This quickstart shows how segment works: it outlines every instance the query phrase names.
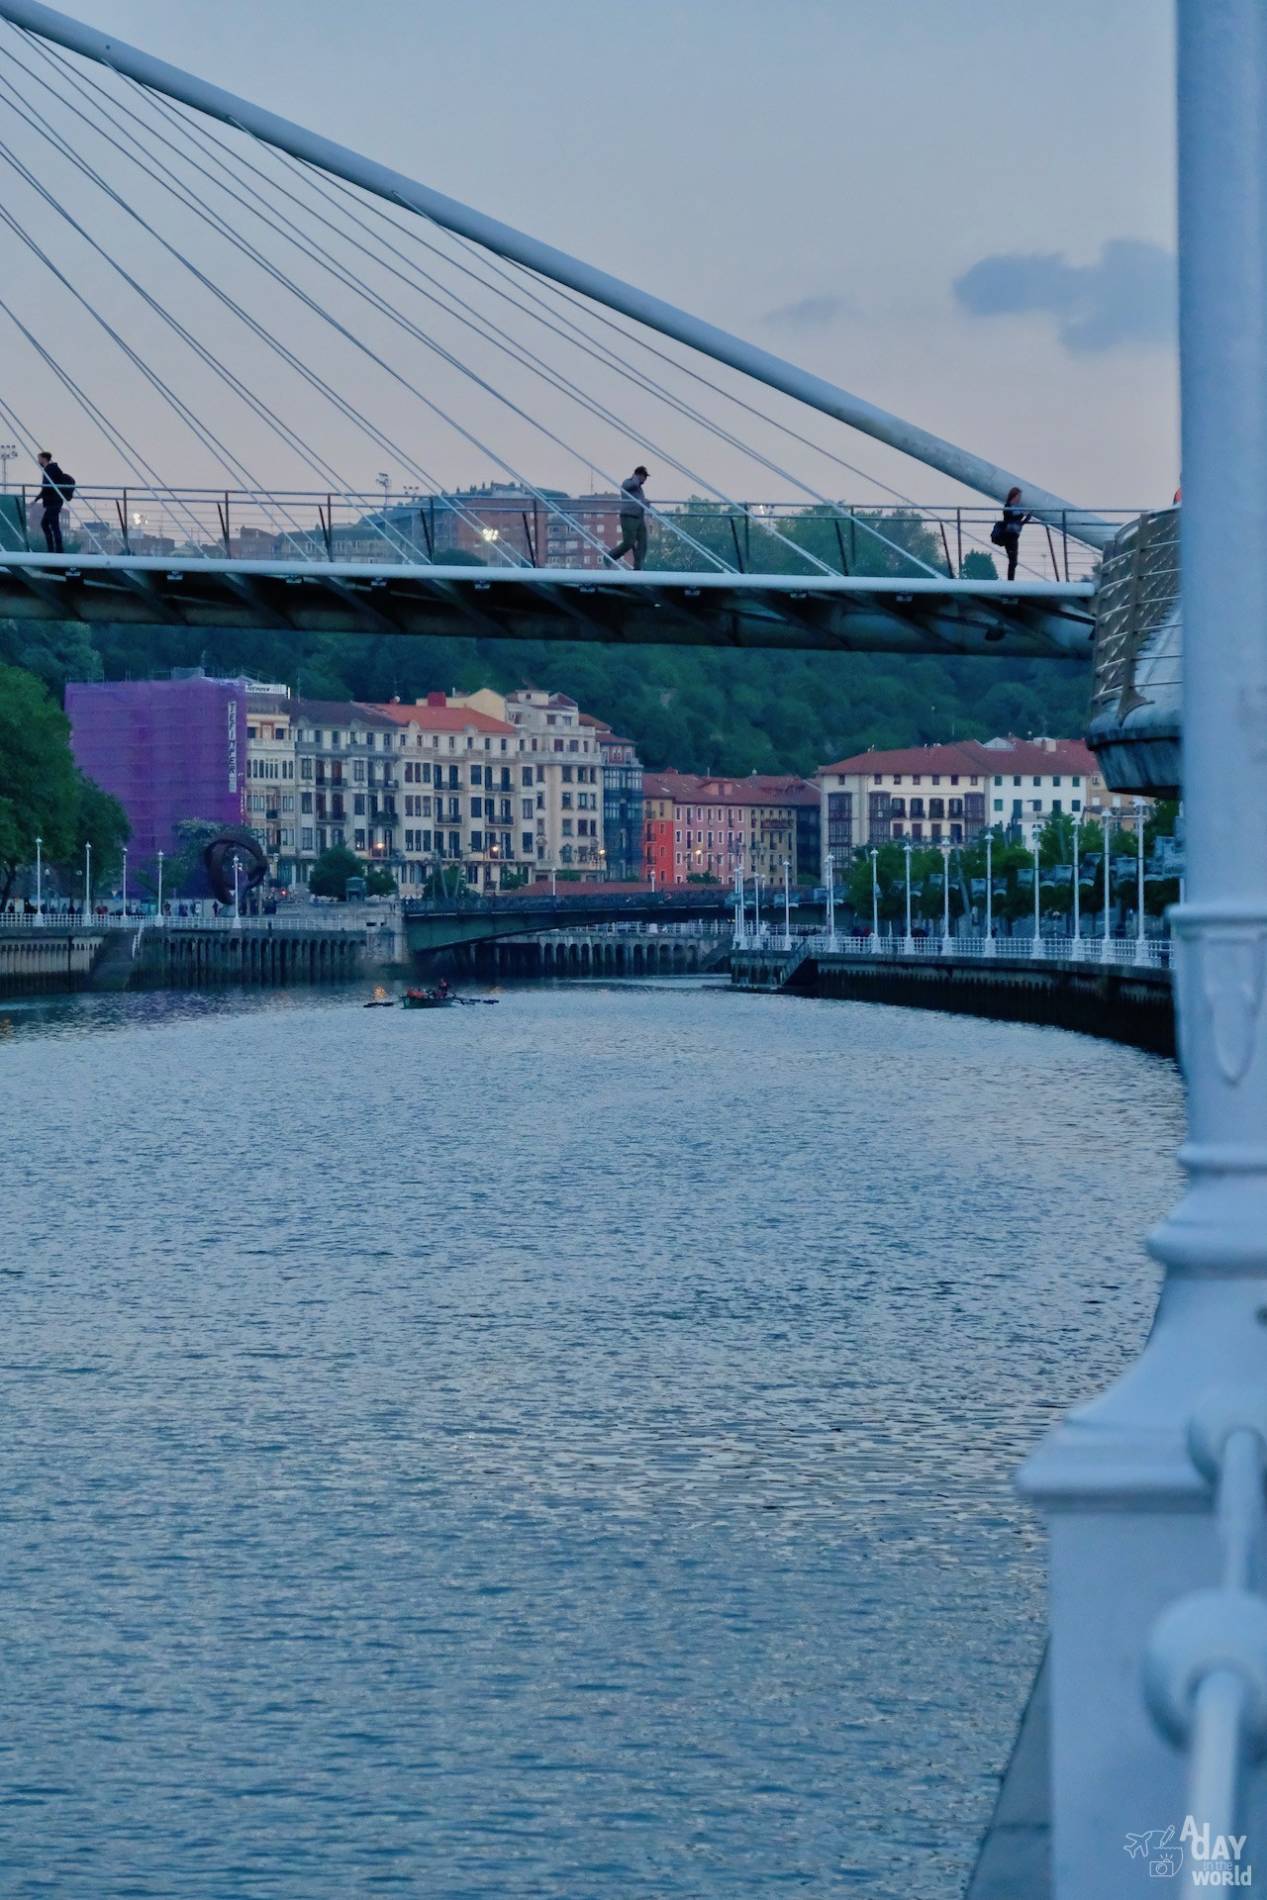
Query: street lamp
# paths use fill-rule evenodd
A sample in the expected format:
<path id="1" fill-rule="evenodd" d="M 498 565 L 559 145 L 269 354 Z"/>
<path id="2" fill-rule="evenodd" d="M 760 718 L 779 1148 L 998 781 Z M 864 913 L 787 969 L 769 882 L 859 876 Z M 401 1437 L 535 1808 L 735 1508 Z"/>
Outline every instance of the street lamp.
<path id="1" fill-rule="evenodd" d="M 992 958 L 995 954 L 992 911 L 993 888 L 992 867 L 992 850 L 993 836 L 992 829 L 987 829 L 985 837 L 986 861 L 986 900 L 984 956 Z"/>
<path id="2" fill-rule="evenodd" d="M 834 877 L 835 863 L 834 854 L 828 852 L 825 862 L 827 877 L 828 943 L 828 952 L 835 953 L 837 946 L 835 920 L 835 888 Z"/>
<path id="3" fill-rule="evenodd" d="M 125 844 L 122 848 L 122 873 L 121 890 L 122 918 L 126 928 L 127 908 L 127 866 L 128 852 Z"/>
<path id="4" fill-rule="evenodd" d="M 1080 906 L 1080 838 L 1081 812 L 1073 813 L 1072 828 L 1073 852 L 1073 929 L 1072 960 L 1080 962 L 1082 955 L 1081 940 Z"/>
<path id="5" fill-rule="evenodd" d="M 1143 964 L 1146 960 L 1145 915 L 1145 827 L 1144 823 L 1145 801 L 1137 796 L 1133 801 L 1136 821 L 1137 847 L 1137 907 L 1136 964 Z"/>
<path id="6" fill-rule="evenodd" d="M 951 847 L 949 841 L 943 839 L 941 847 L 943 858 L 943 926 L 942 951 L 943 955 L 951 955 L 953 950 L 950 929 L 949 870 Z"/>
<path id="7" fill-rule="evenodd" d="M 35 839 L 36 855 L 36 922 L 38 926 L 43 924 L 42 894 L 42 837 L 37 835 Z"/>
<path id="8" fill-rule="evenodd" d="M 160 848 L 157 853 L 157 865 L 158 869 L 157 886 L 157 920 L 161 925 L 163 914 L 162 897 L 164 853 Z"/>
<path id="9" fill-rule="evenodd" d="M 91 842 L 85 841 L 85 873 L 84 920 L 86 925 L 91 914 Z"/>
<path id="10" fill-rule="evenodd" d="M 232 860 L 233 876 L 233 926 L 236 930 L 241 928 L 241 920 L 239 900 L 239 870 L 240 860 L 238 854 L 234 853 Z"/>
<path id="11" fill-rule="evenodd" d="M 735 869 L 734 912 L 735 918 L 734 935 L 735 947 L 740 950 L 745 949 L 746 903 L 744 891 L 742 865 L 741 861 L 736 861 Z"/>
<path id="12" fill-rule="evenodd" d="M 759 944 L 761 936 L 760 895 L 760 887 L 761 881 L 759 873 L 754 872 L 754 934 Z"/>
<path id="13" fill-rule="evenodd" d="M 914 942 L 912 932 L 911 897 L 911 878 L 912 844 L 909 838 L 904 842 L 905 862 L 905 929 L 904 952 L 907 956 L 914 954 Z"/>
<path id="14" fill-rule="evenodd" d="M 0 475 L 3 492 L 7 493 L 8 485 L 8 463 L 17 458 L 19 451 L 16 445 L 12 443 L 0 444 Z"/>
<path id="15" fill-rule="evenodd" d="M 1101 959 L 1107 963 L 1110 957 L 1109 945 L 1111 932 L 1110 913 L 1111 890 L 1110 875 L 1110 825 L 1109 810 L 1106 805 L 1102 814 L 1102 835 L 1104 866 L 1103 891 L 1104 891 L 1102 944 Z"/>
<path id="16" fill-rule="evenodd" d="M 872 924 L 871 947 L 873 954 L 879 954 L 880 948 L 878 905 L 878 849 L 872 848 L 870 852 L 872 879 Z"/>
<path id="17" fill-rule="evenodd" d="M 782 861 L 784 890 L 785 942 L 785 947 L 790 948 L 791 942 L 790 913 L 790 860 L 785 857 Z"/>
<path id="18" fill-rule="evenodd" d="M 1034 863 L 1033 867 L 1034 887 L 1034 928 L 1032 954 L 1033 958 L 1042 958 L 1045 953 L 1041 932 L 1041 887 L 1040 838 L 1036 826 L 1033 835 L 1032 851 Z"/>

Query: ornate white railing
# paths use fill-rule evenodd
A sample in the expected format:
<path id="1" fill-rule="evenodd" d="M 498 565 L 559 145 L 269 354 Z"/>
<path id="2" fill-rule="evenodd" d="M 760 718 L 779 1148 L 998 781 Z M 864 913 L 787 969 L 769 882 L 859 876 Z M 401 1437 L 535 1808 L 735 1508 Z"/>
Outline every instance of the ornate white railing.
<path id="1" fill-rule="evenodd" d="M 1171 967 L 1171 939 L 1167 936 L 1139 938 L 1068 937 L 1060 936 L 997 938 L 954 936 L 945 939 L 938 932 L 925 936 L 859 936 L 819 929 L 787 934 L 764 927 L 735 934 L 734 949 L 787 954 L 806 946 L 818 954 L 873 954 L 892 960 L 953 959 L 967 961 L 998 959 L 1135 966 L 1155 969 Z"/>
<path id="2" fill-rule="evenodd" d="M 1258 1388 L 1214 1392 L 1189 1423 L 1188 1448 L 1194 1465 L 1212 1490 L 1221 1557 L 1221 1582 L 1178 1598 L 1152 1625 L 1145 1654 L 1144 1683 L 1149 1710 L 1163 1735 L 1186 1754 L 1187 1810 L 1193 1838 L 1187 1844 L 1191 1891 L 1211 1885 L 1210 1873 L 1233 1875 L 1213 1885 L 1244 1885 L 1235 1878 L 1247 1837 L 1236 1833 L 1244 1768 L 1267 1745 L 1267 1603 L 1256 1587 L 1257 1561 L 1267 1512 L 1263 1481 L 1267 1468 L 1267 1402 Z"/>

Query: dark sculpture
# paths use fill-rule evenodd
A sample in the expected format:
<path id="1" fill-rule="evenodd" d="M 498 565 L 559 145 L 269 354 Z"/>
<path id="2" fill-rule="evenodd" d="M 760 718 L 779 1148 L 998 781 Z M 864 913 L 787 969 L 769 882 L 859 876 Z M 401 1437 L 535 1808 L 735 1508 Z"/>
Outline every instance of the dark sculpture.
<path id="1" fill-rule="evenodd" d="M 236 888 L 239 905 L 263 884 L 268 874 L 268 860 L 259 842 L 251 832 L 243 828 L 220 831 L 204 848 L 202 856 L 212 893 L 220 902 L 230 905 L 234 902 L 235 881 L 234 860 L 237 859 Z"/>

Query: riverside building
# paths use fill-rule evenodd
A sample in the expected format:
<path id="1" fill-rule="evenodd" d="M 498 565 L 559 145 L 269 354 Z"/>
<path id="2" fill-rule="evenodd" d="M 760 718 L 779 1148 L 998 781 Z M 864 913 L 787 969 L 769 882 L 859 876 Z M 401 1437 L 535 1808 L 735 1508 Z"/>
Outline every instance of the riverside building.
<path id="1" fill-rule="evenodd" d="M 159 852 L 170 858 L 179 848 L 177 827 L 188 820 L 204 820 L 229 829 L 248 824 L 248 702 L 257 693 L 285 694 L 285 687 L 269 687 L 243 677 L 214 679 L 196 669 L 176 671 L 166 680 L 67 683 L 64 706 L 70 722 L 72 751 L 80 769 L 121 802 L 130 824 L 129 861 L 136 882 L 155 880 Z"/>
<path id="2" fill-rule="evenodd" d="M 684 884 L 698 878 L 730 883 L 739 869 L 773 884 L 782 880 L 785 860 L 794 881 L 801 876 L 817 879 L 819 872 L 819 795 L 815 786 L 799 778 L 755 774 L 737 779 L 666 772 L 645 774 L 644 872 L 659 884 Z"/>
<path id="3" fill-rule="evenodd" d="M 818 775 L 824 857 L 831 852 L 838 863 L 858 849 L 908 838 L 917 843 L 969 843 L 985 829 L 1001 829 L 1011 838 L 1029 847 L 1052 815 L 1099 817 L 1102 805 L 1118 796 L 1105 791 L 1093 753 L 1080 741 L 1045 737 L 1029 740 L 1001 737 L 985 741 L 969 741 L 889 751 L 867 751 L 822 768 Z M 1134 818 L 1130 799 L 1121 800 L 1122 818 Z"/>
<path id="4" fill-rule="evenodd" d="M 472 708 L 509 726 L 520 741 L 521 796 L 525 820 L 531 795 L 536 874 L 555 872 L 575 873 L 592 880 L 607 876 L 604 836 L 603 753 L 597 729 L 584 722 L 576 701 L 562 694 L 527 688 L 504 695 L 487 688 L 468 695 L 448 697 L 449 706 Z"/>

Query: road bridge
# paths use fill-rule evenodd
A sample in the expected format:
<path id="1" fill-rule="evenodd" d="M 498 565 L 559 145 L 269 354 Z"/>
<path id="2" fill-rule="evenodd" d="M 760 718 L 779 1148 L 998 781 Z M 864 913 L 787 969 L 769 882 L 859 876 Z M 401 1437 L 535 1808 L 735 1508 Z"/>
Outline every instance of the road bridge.
<path id="1" fill-rule="evenodd" d="M 401 929 L 408 952 L 414 955 L 547 932 L 617 923 L 672 923 L 703 919 L 728 919 L 733 915 L 734 895 L 728 887 L 693 886 L 665 891 L 617 886 L 587 885 L 582 892 L 551 895 L 548 890 L 511 893 L 490 897 L 472 896 L 447 900 L 408 900 L 401 907 Z"/>

